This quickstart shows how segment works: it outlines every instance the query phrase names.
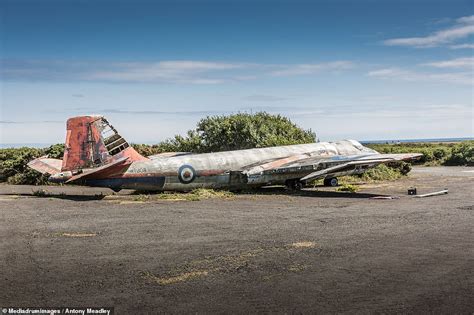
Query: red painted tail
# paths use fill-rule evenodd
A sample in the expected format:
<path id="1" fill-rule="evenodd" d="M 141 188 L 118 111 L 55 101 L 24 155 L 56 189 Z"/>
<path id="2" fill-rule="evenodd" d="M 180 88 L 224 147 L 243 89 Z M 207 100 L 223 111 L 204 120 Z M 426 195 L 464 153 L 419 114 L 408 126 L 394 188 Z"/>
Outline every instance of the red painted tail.
<path id="1" fill-rule="evenodd" d="M 68 119 L 67 124 L 67 130 L 64 155 L 61 171 L 70 171 L 87 168 L 93 168 L 103 166 L 122 158 L 127 157 L 130 162 L 142 160 L 147 160 L 131 147 L 124 138 L 120 136 L 114 127 L 102 116 L 81 116 Z"/>

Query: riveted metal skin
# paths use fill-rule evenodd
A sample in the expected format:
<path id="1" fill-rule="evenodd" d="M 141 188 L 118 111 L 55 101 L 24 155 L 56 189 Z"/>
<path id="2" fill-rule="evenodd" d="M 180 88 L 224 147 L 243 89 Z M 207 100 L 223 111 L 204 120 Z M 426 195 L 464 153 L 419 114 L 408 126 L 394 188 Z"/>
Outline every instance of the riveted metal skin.
<path id="1" fill-rule="evenodd" d="M 134 150 L 102 116 L 81 116 L 69 119 L 67 123 L 66 148 L 63 162 L 42 157 L 29 163 L 29 166 L 41 172 L 51 174 L 51 180 L 91 186 L 107 187 L 117 190 L 123 189 L 188 191 L 198 188 L 214 188 L 239 189 L 277 184 L 283 184 L 289 180 L 309 181 L 314 179 L 362 173 L 378 164 L 418 158 L 421 154 L 381 154 L 363 146 L 355 140 L 345 140 L 334 142 L 326 142 L 199 154 L 192 154 L 183 152 L 162 154 L 148 157 L 143 157 Z"/>

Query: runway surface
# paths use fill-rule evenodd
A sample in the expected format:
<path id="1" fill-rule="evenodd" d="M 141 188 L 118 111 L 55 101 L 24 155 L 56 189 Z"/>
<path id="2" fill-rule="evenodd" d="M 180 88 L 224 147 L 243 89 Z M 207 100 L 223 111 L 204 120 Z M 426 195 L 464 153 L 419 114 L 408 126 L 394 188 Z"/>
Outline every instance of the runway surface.
<path id="1" fill-rule="evenodd" d="M 320 188 L 292 194 L 280 189 L 263 190 L 256 194 L 241 194 L 230 198 L 195 201 L 143 200 L 126 192 L 113 196 L 109 190 L 77 187 L 42 187 L 49 193 L 43 197 L 30 196 L 37 187 L 0 185 L 0 306 L 114 306 L 116 314 L 165 312 L 169 313 L 250 312 L 306 313 L 323 312 L 392 312 L 474 313 L 474 253 L 473 168 L 450 167 L 414 168 L 410 176 L 399 181 L 362 185 L 363 189 L 356 194 L 334 192 L 334 188 Z M 448 195 L 417 199 L 405 194 L 410 186 L 417 187 L 419 194 L 449 188 Z M 400 197 L 390 200 L 370 198 L 381 195 Z"/>

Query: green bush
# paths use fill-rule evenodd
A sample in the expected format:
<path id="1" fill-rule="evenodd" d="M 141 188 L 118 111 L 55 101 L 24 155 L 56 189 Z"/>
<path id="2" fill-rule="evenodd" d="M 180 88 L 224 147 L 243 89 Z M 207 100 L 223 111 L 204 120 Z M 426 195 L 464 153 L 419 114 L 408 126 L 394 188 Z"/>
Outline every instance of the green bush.
<path id="1" fill-rule="evenodd" d="M 368 170 L 364 173 L 359 176 L 361 178 L 365 181 L 384 180 L 394 180 L 399 178 L 403 176 L 399 168 L 396 168 L 390 167 L 384 164 L 381 164 L 377 166 Z"/>
<path id="2" fill-rule="evenodd" d="M 33 170 L 27 166 L 27 163 L 36 158 L 46 155 L 52 158 L 62 159 L 64 149 L 64 144 L 56 144 L 44 149 L 30 148 L 25 147 L 21 148 L 0 149 L 0 181 L 6 181 L 12 184 L 30 184 L 34 185 L 45 184 L 47 181 L 47 176 L 45 176 L 40 173 Z"/>
<path id="3" fill-rule="evenodd" d="M 272 115 L 264 112 L 260 112 L 255 114 L 238 114 L 227 116 L 218 116 L 208 117 L 200 121 L 195 132 L 197 137 L 201 139 L 201 148 L 198 148 L 203 152 L 214 152 L 226 150 L 234 150 L 276 146 L 306 143 L 311 143 L 316 141 L 316 135 L 310 130 L 303 130 L 293 123 L 288 118 L 278 115 Z"/>
<path id="4" fill-rule="evenodd" d="M 131 144 L 134 149 L 140 154 L 143 156 L 148 156 L 158 154 L 164 152 L 156 145 L 136 144 Z"/>
<path id="5" fill-rule="evenodd" d="M 166 152 L 167 151 L 203 153 L 266 147 L 307 143 L 311 143 L 316 141 L 316 135 L 310 130 L 305 130 L 299 127 L 287 118 L 279 115 L 272 115 L 265 112 L 259 112 L 255 114 L 249 114 L 243 113 L 226 116 L 209 116 L 200 120 L 197 125 L 196 129 L 188 131 L 186 136 L 182 136 L 178 135 L 155 146 L 156 151 Z"/>
<path id="6" fill-rule="evenodd" d="M 195 129 L 189 130 L 185 136 L 177 135 L 160 143 L 154 145 L 132 144 L 139 154 L 146 156 L 167 152 L 186 152 L 203 153 L 266 147 L 285 145 L 308 143 L 312 143 L 316 141 L 316 135 L 310 130 L 305 130 L 292 123 L 288 118 L 278 115 L 272 115 L 265 112 L 259 112 L 255 114 L 247 114 L 243 113 L 226 116 L 209 116 L 200 120 Z"/>
<path id="7" fill-rule="evenodd" d="M 387 166 L 401 173 L 401 175 L 407 175 L 411 170 L 412 169 L 411 164 L 403 161 L 399 162 L 389 163 Z"/>
<path id="8" fill-rule="evenodd" d="M 422 153 L 423 155 L 419 160 L 414 162 L 414 164 L 435 165 L 472 165 L 473 161 L 472 160 L 474 141 L 462 141 L 464 142 L 450 143 L 411 143 L 389 144 L 367 144 L 367 146 L 381 153 Z"/>
<path id="9" fill-rule="evenodd" d="M 451 153 L 449 157 L 444 164 L 449 165 L 461 165 L 474 166 L 474 140 L 469 142 L 465 142 L 455 146 L 451 149 Z"/>

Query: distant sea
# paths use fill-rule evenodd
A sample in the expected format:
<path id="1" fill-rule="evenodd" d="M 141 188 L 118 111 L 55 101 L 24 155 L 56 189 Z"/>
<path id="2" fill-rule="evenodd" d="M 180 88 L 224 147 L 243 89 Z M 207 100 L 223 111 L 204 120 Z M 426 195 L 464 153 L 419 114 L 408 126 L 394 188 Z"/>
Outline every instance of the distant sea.
<path id="1" fill-rule="evenodd" d="M 462 138 L 438 138 L 416 139 L 407 139 L 385 140 L 367 140 L 359 141 L 363 144 L 370 144 L 370 143 L 374 144 L 395 143 L 410 143 L 431 142 L 457 142 L 469 140 L 474 140 L 474 138 L 472 137 L 464 137 Z"/>
<path id="2" fill-rule="evenodd" d="M 381 140 L 365 140 L 359 141 L 363 144 L 376 143 L 405 143 L 428 142 L 457 142 L 469 140 L 474 140 L 474 137 L 464 137 L 462 138 L 439 138 L 417 139 L 403 139 Z M 0 148 L 16 148 L 25 147 L 40 148 L 44 148 L 53 144 L 51 143 L 0 143 Z"/>
<path id="3" fill-rule="evenodd" d="M 48 147 L 53 144 L 49 143 L 4 143 L 0 143 L 0 148 L 19 148 L 23 147 L 38 148 L 43 148 Z"/>

